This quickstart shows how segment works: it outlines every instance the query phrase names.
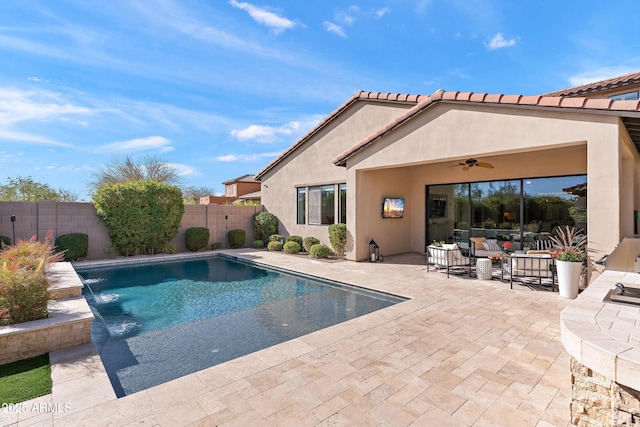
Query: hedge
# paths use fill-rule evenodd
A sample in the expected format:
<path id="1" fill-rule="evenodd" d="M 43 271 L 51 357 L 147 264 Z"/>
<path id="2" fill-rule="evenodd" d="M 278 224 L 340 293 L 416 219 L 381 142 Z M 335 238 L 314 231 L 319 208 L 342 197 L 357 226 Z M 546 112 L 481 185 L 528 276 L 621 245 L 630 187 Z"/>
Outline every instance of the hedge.
<path id="1" fill-rule="evenodd" d="M 63 256 L 65 261 L 75 261 L 81 258 L 85 258 L 88 254 L 88 235 L 84 233 L 71 233 L 58 236 L 55 241 L 56 252 L 64 252 Z"/>
<path id="2" fill-rule="evenodd" d="M 189 251 L 194 252 L 206 248 L 210 236 L 210 232 L 208 228 L 204 227 L 190 227 L 185 232 L 185 241 L 186 247 Z"/>

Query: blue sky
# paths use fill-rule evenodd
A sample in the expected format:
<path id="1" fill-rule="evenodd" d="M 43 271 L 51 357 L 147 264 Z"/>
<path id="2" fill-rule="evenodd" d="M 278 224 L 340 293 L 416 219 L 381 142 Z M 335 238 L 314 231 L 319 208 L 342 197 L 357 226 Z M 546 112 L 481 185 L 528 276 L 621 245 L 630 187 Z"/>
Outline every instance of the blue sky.
<path id="1" fill-rule="evenodd" d="M 184 186 L 209 186 L 222 193 L 224 181 L 248 173 L 255 173 L 358 90 L 429 94 L 438 89 L 511 94 L 538 94 L 640 70 L 640 41 L 637 30 L 638 0 L 599 1 L 387 0 L 352 1 L 232 0 L 55 0 L 3 0 L 0 26 L 0 183 L 19 175 L 78 193 L 81 199 L 88 199 L 88 181 L 115 156 L 157 155 L 176 167 Z"/>

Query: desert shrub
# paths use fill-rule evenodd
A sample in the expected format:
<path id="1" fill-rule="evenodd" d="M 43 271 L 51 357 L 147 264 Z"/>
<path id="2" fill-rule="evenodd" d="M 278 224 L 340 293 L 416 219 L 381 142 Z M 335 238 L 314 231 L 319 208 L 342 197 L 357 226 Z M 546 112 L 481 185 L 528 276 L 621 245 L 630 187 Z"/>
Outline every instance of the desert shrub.
<path id="1" fill-rule="evenodd" d="M 283 249 L 285 253 L 290 254 L 296 254 L 300 252 L 301 251 L 301 247 L 297 242 L 293 241 L 289 241 L 284 244 Z"/>
<path id="2" fill-rule="evenodd" d="M 0 309 L 0 325 L 6 325 L 25 322 L 40 319 L 47 317 L 48 284 L 45 272 L 46 266 L 50 263 L 59 261 L 63 258 L 61 254 L 56 254 L 52 234 L 48 233 L 44 241 L 40 242 L 34 237 L 27 241 L 19 241 L 13 246 L 0 253 Z"/>
<path id="3" fill-rule="evenodd" d="M 98 215 L 108 228 L 111 241 L 119 253 L 129 256 L 141 253 L 150 254 L 160 251 L 176 236 L 179 230 L 184 208 L 181 190 L 177 187 L 154 181 L 147 180 L 113 184 L 102 187 L 95 194 L 93 200 Z"/>
<path id="4" fill-rule="evenodd" d="M 255 239 L 265 241 L 269 240 L 269 236 L 273 235 L 278 233 L 278 218 L 271 213 L 267 212 L 259 212 L 254 215 L 253 220 L 254 233 Z"/>
<path id="5" fill-rule="evenodd" d="M 333 248 L 335 253 L 339 256 L 343 256 L 345 251 L 346 241 L 346 224 L 339 223 L 330 225 L 328 229 L 329 235 L 329 239 L 330 243 Z"/>
<path id="6" fill-rule="evenodd" d="M 300 236 L 295 235 L 291 235 L 286 237 L 285 242 L 286 242 L 292 241 L 298 243 L 298 244 L 302 249 L 303 243 L 303 238 Z"/>
<path id="7" fill-rule="evenodd" d="M 283 242 L 284 240 L 284 236 L 279 234 L 273 234 L 269 236 L 268 240 L 271 242 Z"/>
<path id="8" fill-rule="evenodd" d="M 189 251 L 194 252 L 206 248 L 209 240 L 210 234 L 209 229 L 205 227 L 190 227 L 185 232 L 185 239 L 186 247 Z"/>
<path id="9" fill-rule="evenodd" d="M 268 243 L 267 247 L 269 251 L 282 251 L 282 247 L 283 247 L 282 243 L 279 241 L 273 241 Z"/>
<path id="10" fill-rule="evenodd" d="M 232 249 L 242 248 L 245 244 L 246 234 L 245 230 L 241 229 L 235 229 L 228 232 L 228 238 L 229 244 Z"/>
<path id="11" fill-rule="evenodd" d="M 65 261 L 74 261 L 88 256 L 88 235 L 84 233 L 71 233 L 58 236 L 55 241 L 56 252 L 64 252 L 63 256 Z"/>
<path id="12" fill-rule="evenodd" d="M 310 236 L 309 237 L 305 237 L 303 240 L 303 247 L 306 252 L 309 252 L 312 246 L 320 243 L 320 240 L 314 237 Z"/>
<path id="13" fill-rule="evenodd" d="M 5 236 L 0 236 L 0 249 L 1 251 L 4 247 L 5 246 L 10 246 L 11 244 L 11 240 L 9 237 Z"/>
<path id="14" fill-rule="evenodd" d="M 175 244 L 168 244 L 163 250 L 164 253 L 169 254 L 176 254 L 178 251 L 178 246 Z"/>
<path id="15" fill-rule="evenodd" d="M 212 242 L 211 249 L 214 250 L 218 250 L 222 248 L 223 247 L 223 243 L 221 242 L 214 242 L 213 244 Z"/>
<path id="16" fill-rule="evenodd" d="M 260 240 L 255 240 L 253 243 L 253 247 L 256 249 L 260 249 L 264 247 L 264 241 Z"/>
<path id="17" fill-rule="evenodd" d="M 310 257 L 315 259 L 326 258 L 330 255 L 331 251 L 326 245 L 322 244 L 318 244 L 311 246 L 311 247 L 309 251 Z"/>

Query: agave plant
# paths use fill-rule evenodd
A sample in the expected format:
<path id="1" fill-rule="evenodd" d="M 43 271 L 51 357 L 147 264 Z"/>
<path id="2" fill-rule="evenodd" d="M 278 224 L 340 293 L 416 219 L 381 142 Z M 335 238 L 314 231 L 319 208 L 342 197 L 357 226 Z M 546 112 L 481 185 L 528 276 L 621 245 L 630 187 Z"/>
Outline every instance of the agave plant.
<path id="1" fill-rule="evenodd" d="M 550 237 L 557 249 L 556 254 L 556 258 L 561 261 L 582 262 L 586 257 L 586 250 L 587 238 L 582 229 L 576 229 L 575 227 L 566 225 L 564 228 L 558 227 L 556 230 L 556 235 Z"/>

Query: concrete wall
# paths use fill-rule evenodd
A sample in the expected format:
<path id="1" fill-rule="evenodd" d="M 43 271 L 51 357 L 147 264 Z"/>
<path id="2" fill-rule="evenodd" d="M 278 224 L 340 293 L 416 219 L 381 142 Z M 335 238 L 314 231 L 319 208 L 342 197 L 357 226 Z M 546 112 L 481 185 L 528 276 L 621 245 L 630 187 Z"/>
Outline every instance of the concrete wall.
<path id="1" fill-rule="evenodd" d="M 42 240 L 50 229 L 54 233 L 54 238 L 63 234 L 78 232 L 89 235 L 89 253 L 87 259 L 100 259 L 105 257 L 105 249 L 109 241 L 108 231 L 97 217 L 93 203 L 82 203 L 42 201 L 38 202 L 0 202 L 0 235 L 8 236 L 13 240 L 13 224 L 15 228 L 15 239 L 27 240 L 35 235 Z M 254 241 L 252 219 L 254 213 L 264 210 L 261 205 L 249 206 L 215 205 L 186 205 L 179 233 L 170 243 L 176 244 L 181 252 L 186 251 L 184 233 L 187 228 L 197 226 L 210 228 L 210 244 L 218 241 L 223 243 L 223 247 L 227 247 L 226 232 L 232 229 L 244 229 L 247 233 L 245 246 L 250 247 Z M 16 220 L 14 224 L 10 221 L 11 215 L 16 215 Z"/>

